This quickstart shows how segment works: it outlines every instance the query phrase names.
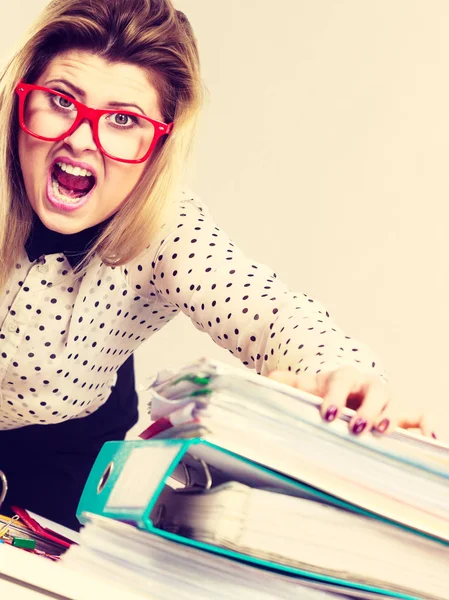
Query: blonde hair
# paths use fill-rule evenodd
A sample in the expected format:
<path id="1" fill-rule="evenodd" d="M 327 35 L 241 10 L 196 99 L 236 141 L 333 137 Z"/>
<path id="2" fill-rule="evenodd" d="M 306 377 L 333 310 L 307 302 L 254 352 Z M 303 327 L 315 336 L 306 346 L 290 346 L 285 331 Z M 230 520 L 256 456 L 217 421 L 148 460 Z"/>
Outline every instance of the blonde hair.
<path id="1" fill-rule="evenodd" d="M 17 100 L 14 92 L 15 86 L 19 80 L 35 81 L 55 56 L 71 49 L 91 51 L 109 62 L 125 62 L 138 65 L 150 73 L 158 91 L 164 122 L 174 122 L 174 130 L 156 149 L 144 174 L 132 193 L 132 201 L 125 203 L 107 226 L 90 251 L 88 259 L 95 253 L 108 265 L 121 265 L 133 259 L 143 251 L 160 225 L 164 209 L 177 181 L 188 154 L 202 97 L 202 91 L 196 42 L 189 23 L 183 13 L 176 11 L 169 0 L 53 0 L 45 9 L 29 34 L 28 38 L 6 67 L 0 79 L 0 171 L 7 176 L 0 177 L 0 287 L 4 286 L 11 270 L 29 235 L 32 222 L 32 210 L 26 195 L 18 157 L 18 135 Z"/>

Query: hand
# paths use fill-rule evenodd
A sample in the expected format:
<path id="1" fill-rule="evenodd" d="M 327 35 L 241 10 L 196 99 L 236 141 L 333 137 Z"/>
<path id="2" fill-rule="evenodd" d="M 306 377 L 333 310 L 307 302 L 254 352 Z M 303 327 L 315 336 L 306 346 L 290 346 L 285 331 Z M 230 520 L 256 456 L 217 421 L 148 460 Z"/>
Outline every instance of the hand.
<path id="1" fill-rule="evenodd" d="M 349 424 L 350 431 L 357 435 L 374 428 L 380 433 L 391 431 L 398 426 L 406 428 L 419 428 L 424 435 L 435 437 L 431 414 L 424 415 L 420 410 L 409 407 L 401 407 L 398 403 L 392 402 L 388 387 L 379 376 L 362 373 L 356 367 L 346 366 L 331 372 L 322 372 L 315 374 L 301 373 L 297 375 L 287 371 L 275 371 L 269 374 L 269 378 L 302 390 L 323 398 L 323 402 L 320 408 L 321 415 L 325 421 L 330 422 L 334 421 L 345 406 L 356 411 Z"/>

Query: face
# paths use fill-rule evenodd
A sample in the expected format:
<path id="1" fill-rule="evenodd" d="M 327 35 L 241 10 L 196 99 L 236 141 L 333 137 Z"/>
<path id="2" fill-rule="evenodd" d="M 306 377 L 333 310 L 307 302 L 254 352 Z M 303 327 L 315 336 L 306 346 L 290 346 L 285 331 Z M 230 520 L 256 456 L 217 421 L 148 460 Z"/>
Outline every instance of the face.
<path id="1" fill-rule="evenodd" d="M 104 156 L 96 146 L 90 122 L 85 119 L 71 135 L 60 141 L 48 142 L 32 137 L 20 129 L 19 134 L 19 158 L 27 195 L 32 207 L 44 225 L 50 229 L 65 234 L 76 233 L 103 221 L 118 211 L 135 187 L 147 166 L 149 161 L 139 164 L 126 164 Z M 35 84 L 51 88 L 68 95 L 92 108 L 114 108 L 140 113 L 155 120 L 163 121 L 157 92 L 147 72 L 137 66 L 126 63 L 110 63 L 88 52 L 71 51 L 59 55 L 52 60 Z M 75 186 L 83 189 L 83 185 L 93 189 L 87 193 L 67 189 Z M 68 177 L 72 168 L 82 169 L 71 174 L 79 177 Z M 72 183 L 76 179 L 81 182 Z"/>

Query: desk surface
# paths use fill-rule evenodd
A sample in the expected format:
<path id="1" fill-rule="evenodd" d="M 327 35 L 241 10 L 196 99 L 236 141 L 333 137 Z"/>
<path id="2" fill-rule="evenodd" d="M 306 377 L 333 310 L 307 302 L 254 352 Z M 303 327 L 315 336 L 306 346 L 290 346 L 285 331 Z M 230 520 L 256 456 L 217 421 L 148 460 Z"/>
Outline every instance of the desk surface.
<path id="1" fill-rule="evenodd" d="M 0 544 L 0 598 L 14 598 L 14 600 L 41 600 L 46 597 L 55 600 L 88 600 L 108 598 L 108 600 L 122 600 L 126 595 L 126 600 L 149 600 L 147 595 L 136 594 L 122 588 L 118 589 L 116 584 L 110 584 L 105 580 L 80 573 L 60 563 L 55 563 L 50 560 L 24 551 L 5 544 Z"/>

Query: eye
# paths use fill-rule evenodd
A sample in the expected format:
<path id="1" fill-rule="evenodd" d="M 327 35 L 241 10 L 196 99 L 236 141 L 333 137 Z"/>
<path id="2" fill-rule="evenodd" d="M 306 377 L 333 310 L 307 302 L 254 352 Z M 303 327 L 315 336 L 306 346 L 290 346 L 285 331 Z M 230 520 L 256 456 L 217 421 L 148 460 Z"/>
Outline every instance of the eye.
<path id="1" fill-rule="evenodd" d="M 57 100 L 62 107 L 68 108 L 68 107 L 73 104 L 68 100 L 67 99 L 60 96 L 58 96 L 58 100 Z"/>
<path id="2" fill-rule="evenodd" d="M 52 99 L 55 104 L 58 108 L 67 109 L 74 107 L 73 102 L 59 95 L 54 94 Z"/>
<path id="3" fill-rule="evenodd" d="M 120 113 L 118 113 L 113 116 L 114 123 L 117 125 L 122 126 L 126 126 L 131 124 L 132 120 L 130 116 L 126 114 Z"/>
<path id="4" fill-rule="evenodd" d="M 110 113 L 105 116 L 105 120 L 109 126 L 117 131 L 125 132 L 132 131 L 137 127 L 141 126 L 141 120 L 134 115 L 124 112 L 122 113 Z"/>

